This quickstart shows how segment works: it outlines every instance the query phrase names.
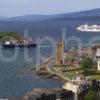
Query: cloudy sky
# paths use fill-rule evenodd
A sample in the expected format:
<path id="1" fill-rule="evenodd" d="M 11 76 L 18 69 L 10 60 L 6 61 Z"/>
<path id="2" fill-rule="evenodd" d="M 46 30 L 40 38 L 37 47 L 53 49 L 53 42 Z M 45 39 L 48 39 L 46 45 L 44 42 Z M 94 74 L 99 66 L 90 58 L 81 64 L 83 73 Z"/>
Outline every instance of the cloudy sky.
<path id="1" fill-rule="evenodd" d="M 44 15 L 48 14 L 52 14 L 63 13 L 72 12 L 85 10 L 89 9 L 100 8 L 100 0 L 0 0 L 0 17 L 6 16 L 4 17 L 10 16 L 14 16 L 29 15 L 35 15 L 39 14 L 37 15 L 46 14 Z"/>

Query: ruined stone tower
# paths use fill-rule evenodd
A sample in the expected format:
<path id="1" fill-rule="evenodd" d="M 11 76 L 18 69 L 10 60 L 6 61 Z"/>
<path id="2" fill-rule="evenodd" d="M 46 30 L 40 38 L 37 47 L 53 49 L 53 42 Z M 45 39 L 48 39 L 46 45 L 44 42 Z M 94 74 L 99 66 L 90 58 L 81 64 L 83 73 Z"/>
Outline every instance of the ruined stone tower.
<path id="1" fill-rule="evenodd" d="M 63 62 L 64 50 L 64 42 L 63 41 L 59 41 L 57 44 L 56 51 L 56 64 L 62 64 Z"/>

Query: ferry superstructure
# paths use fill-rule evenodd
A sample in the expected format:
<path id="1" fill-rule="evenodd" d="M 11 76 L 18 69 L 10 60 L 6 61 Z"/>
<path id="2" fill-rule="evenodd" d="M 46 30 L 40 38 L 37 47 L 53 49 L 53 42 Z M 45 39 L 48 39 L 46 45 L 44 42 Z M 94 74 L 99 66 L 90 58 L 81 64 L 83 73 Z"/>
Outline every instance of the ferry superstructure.
<path id="1" fill-rule="evenodd" d="M 77 28 L 78 31 L 89 32 L 100 32 L 100 25 L 94 24 L 96 25 L 92 25 L 84 24 L 86 25 L 81 25 L 78 27 Z"/>

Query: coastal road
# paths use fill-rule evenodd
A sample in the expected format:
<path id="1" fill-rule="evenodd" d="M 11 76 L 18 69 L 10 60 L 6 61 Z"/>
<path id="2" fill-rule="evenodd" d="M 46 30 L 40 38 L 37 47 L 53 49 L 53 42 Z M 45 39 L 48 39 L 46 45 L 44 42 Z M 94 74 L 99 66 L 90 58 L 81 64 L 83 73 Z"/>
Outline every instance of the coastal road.
<path id="1" fill-rule="evenodd" d="M 61 74 L 57 72 L 54 68 L 54 60 L 52 61 L 46 65 L 46 67 L 49 73 L 51 73 L 51 74 L 56 76 L 62 80 L 64 82 L 68 82 L 70 79 L 67 77 L 65 77 Z"/>

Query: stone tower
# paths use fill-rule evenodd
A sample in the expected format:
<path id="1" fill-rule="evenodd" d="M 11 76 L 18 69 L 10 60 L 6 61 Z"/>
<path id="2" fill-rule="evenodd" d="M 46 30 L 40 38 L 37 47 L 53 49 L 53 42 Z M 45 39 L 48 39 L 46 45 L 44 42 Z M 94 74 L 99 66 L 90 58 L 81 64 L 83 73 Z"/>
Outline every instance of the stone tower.
<path id="1" fill-rule="evenodd" d="M 56 64 L 62 64 L 63 62 L 64 50 L 64 42 L 63 41 L 59 41 L 57 44 L 56 51 Z"/>

